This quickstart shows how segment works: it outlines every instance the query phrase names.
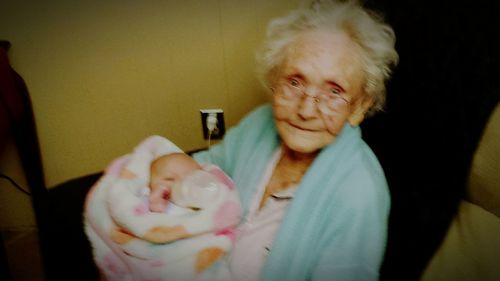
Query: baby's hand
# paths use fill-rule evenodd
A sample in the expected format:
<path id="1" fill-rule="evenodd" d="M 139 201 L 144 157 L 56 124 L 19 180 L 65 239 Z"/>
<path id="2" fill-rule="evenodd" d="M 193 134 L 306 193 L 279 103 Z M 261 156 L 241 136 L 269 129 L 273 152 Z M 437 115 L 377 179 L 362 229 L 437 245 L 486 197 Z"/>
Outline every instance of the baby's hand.
<path id="1" fill-rule="evenodd" d="M 149 196 L 149 207 L 151 212 L 164 212 L 165 209 L 169 203 L 170 193 L 170 188 L 166 187 L 160 187 L 162 188 L 157 188 L 152 190 Z"/>

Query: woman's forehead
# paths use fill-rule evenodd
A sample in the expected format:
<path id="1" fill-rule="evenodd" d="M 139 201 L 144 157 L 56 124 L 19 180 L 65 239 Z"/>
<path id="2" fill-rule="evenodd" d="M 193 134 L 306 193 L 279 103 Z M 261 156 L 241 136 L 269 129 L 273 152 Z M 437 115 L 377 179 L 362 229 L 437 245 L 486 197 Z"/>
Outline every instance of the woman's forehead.
<path id="1" fill-rule="evenodd" d="M 325 31 L 319 30 L 317 31 L 307 32 L 298 36 L 295 40 L 292 41 L 285 51 L 285 61 L 294 63 L 295 62 L 303 60 L 307 60 L 311 62 L 317 62 L 315 61 L 334 63 L 351 64 L 354 62 L 359 62 L 359 48 L 344 31 Z"/>
<path id="2" fill-rule="evenodd" d="M 307 79 L 330 80 L 345 80 L 344 83 L 351 84 L 353 79 L 359 79 L 354 76 L 363 76 L 362 64 L 361 63 L 358 46 L 342 31 L 317 31 L 306 33 L 298 36 L 289 46 L 286 50 L 284 62 L 281 67 L 281 72 L 285 75 L 299 74 Z"/>

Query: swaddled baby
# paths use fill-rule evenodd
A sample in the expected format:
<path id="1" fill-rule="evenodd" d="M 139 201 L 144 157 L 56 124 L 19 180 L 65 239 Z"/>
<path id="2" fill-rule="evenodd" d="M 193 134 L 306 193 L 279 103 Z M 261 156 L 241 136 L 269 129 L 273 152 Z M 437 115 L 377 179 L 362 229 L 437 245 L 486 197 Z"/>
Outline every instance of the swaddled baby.
<path id="1" fill-rule="evenodd" d="M 149 209 L 153 212 L 163 212 L 172 209 L 178 210 L 178 206 L 195 210 L 207 207 L 214 199 L 217 195 L 218 189 L 215 185 L 207 184 L 212 180 L 210 174 L 204 171 L 201 166 L 194 159 L 183 153 L 171 153 L 173 154 L 164 155 L 153 161 L 150 172 L 151 176 L 149 186 L 150 190 L 149 201 Z M 191 176 L 185 180 L 188 175 Z"/>
<path id="2" fill-rule="evenodd" d="M 239 221 L 241 211 L 236 190 L 232 182 L 217 166 L 202 166 L 183 153 L 176 150 L 158 149 L 158 147 L 172 144 L 165 139 L 153 137 L 140 144 L 131 156 L 122 163 L 118 175 L 106 174 L 96 185 L 87 200 L 86 211 L 86 230 L 94 249 L 95 260 L 103 275 L 109 280 L 230 280 L 230 275 L 223 258 L 233 245 L 233 229 Z M 147 161 L 148 173 L 143 171 Z M 149 178 L 139 175 L 148 174 Z"/>

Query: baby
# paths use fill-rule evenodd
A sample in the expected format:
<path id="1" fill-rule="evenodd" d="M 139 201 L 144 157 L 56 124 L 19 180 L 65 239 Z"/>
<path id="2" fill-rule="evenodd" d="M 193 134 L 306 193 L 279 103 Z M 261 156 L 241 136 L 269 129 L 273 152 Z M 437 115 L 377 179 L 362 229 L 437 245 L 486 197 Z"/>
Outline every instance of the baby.
<path id="1" fill-rule="evenodd" d="M 195 171 L 202 171 L 202 168 L 194 159 L 183 153 L 172 153 L 160 157 L 152 162 L 150 173 L 151 173 L 149 186 L 150 190 L 149 201 L 149 209 L 153 212 L 164 212 L 169 202 L 171 192 L 173 186 L 180 186 L 181 181 L 189 174 Z"/>
<path id="2" fill-rule="evenodd" d="M 87 198 L 85 220 L 87 234 L 92 244 L 96 263 L 103 274 L 109 280 L 228 280 L 230 276 L 223 258 L 232 247 L 234 239 L 234 228 L 239 222 L 241 211 L 238 194 L 233 183 L 221 169 L 213 165 L 201 165 L 178 149 L 174 144 L 158 135 L 147 139 L 137 146 L 131 154 L 114 162 L 92 189 Z"/>

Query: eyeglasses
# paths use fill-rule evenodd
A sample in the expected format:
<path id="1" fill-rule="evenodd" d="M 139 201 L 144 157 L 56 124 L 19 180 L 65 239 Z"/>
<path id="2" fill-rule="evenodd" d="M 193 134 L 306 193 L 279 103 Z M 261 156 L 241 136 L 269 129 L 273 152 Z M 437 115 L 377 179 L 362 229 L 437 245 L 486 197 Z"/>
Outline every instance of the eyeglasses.
<path id="1" fill-rule="evenodd" d="M 306 86 L 301 81 L 297 79 L 292 78 L 290 79 L 286 79 L 279 82 L 281 88 L 277 94 L 273 88 L 273 92 L 286 100 L 295 101 L 302 97 L 312 97 L 315 104 L 321 103 L 326 104 L 330 104 L 338 106 L 347 106 L 351 104 L 349 100 L 342 96 L 339 89 L 333 87 L 328 89 L 320 89 L 317 95 L 313 96 L 306 92 Z"/>

